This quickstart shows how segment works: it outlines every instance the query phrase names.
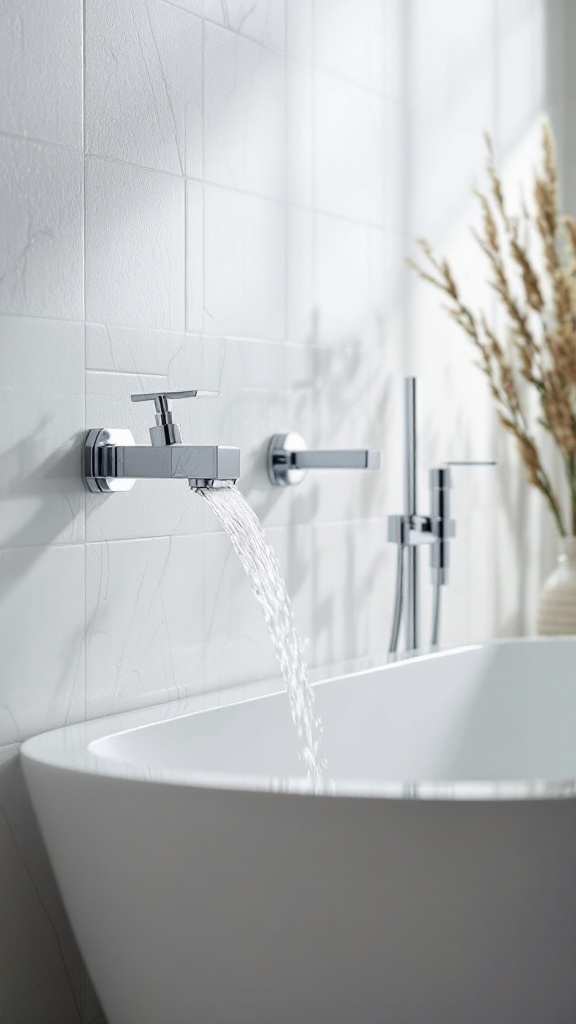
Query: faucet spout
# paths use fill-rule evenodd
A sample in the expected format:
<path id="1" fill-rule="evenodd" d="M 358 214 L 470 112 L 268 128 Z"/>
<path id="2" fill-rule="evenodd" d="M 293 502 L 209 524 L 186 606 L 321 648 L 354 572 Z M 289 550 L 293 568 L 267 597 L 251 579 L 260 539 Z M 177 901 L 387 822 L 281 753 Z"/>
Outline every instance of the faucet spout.
<path id="1" fill-rule="evenodd" d="M 104 492 L 129 490 L 136 479 L 187 479 L 192 487 L 207 487 L 218 481 L 236 481 L 240 474 L 240 449 L 236 447 L 220 446 L 202 446 L 179 444 L 160 447 L 134 444 L 130 431 L 101 429 L 89 432 L 84 446 L 84 477 L 88 488 L 95 492 Z"/>
<path id="2" fill-rule="evenodd" d="M 105 493 L 130 490 L 137 479 L 187 479 L 192 488 L 206 488 L 220 482 L 236 482 L 240 474 L 240 448 L 217 445 L 194 445 L 182 444 L 180 426 L 173 421 L 168 400 L 188 398 L 216 398 L 218 392 L 194 390 L 131 395 L 133 402 L 153 401 L 156 409 L 156 425 L 150 429 L 151 445 L 136 445 L 131 430 L 115 428 L 94 428 L 86 434 L 83 451 L 83 475 L 86 486 L 92 493 Z"/>
<path id="3" fill-rule="evenodd" d="M 131 446 L 118 446 L 110 452 L 116 477 L 162 479 L 181 479 L 209 481 L 237 480 L 240 474 L 240 449 L 233 447 L 178 444 L 160 447 L 135 445 Z"/>

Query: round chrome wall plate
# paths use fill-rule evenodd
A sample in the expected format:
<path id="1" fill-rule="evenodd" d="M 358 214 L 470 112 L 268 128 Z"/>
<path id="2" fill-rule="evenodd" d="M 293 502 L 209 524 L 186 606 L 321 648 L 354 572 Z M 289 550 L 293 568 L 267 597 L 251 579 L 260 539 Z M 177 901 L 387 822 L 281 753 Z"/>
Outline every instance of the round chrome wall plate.
<path id="1" fill-rule="evenodd" d="M 103 464 L 103 453 L 101 449 L 106 447 L 129 446 L 134 446 L 135 440 L 130 430 L 119 428 L 97 428 L 89 431 L 86 436 L 83 449 L 83 476 L 87 489 L 94 493 L 100 493 L 125 492 L 131 490 L 135 483 L 134 479 L 108 477 L 99 475 Z"/>
<path id="2" fill-rule="evenodd" d="M 306 475 L 306 470 L 294 468 L 291 464 L 291 456 L 293 452 L 306 450 L 307 446 L 302 436 L 295 432 L 277 434 L 272 437 L 269 445 L 267 462 L 268 474 L 271 483 L 277 486 L 290 486 L 300 484 Z"/>

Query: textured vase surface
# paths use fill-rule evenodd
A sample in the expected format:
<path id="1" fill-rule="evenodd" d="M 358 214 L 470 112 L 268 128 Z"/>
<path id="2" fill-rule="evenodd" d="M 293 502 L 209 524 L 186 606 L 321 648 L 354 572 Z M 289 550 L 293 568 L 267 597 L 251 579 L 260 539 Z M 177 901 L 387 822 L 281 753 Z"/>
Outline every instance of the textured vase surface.
<path id="1" fill-rule="evenodd" d="M 539 599 L 537 629 L 539 635 L 576 635 L 576 537 L 560 539 L 560 553 L 557 566 L 545 583 Z"/>

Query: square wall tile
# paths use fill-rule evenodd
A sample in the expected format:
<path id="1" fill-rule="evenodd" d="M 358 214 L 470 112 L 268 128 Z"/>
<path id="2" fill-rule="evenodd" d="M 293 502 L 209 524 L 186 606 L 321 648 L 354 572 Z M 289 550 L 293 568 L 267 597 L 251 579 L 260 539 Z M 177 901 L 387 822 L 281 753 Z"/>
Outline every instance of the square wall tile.
<path id="1" fill-rule="evenodd" d="M 207 181 L 281 199 L 285 189 L 285 66 L 284 57 L 236 34 L 206 23 L 204 30 L 204 118 L 205 176 Z"/>
<path id="2" fill-rule="evenodd" d="M 24 3 L 20 0 L 5 0 L 0 7 L 0 131 L 65 145 L 80 149 L 82 145 L 82 7 L 78 0 L 53 0 L 49 3 Z"/>
<path id="3" fill-rule="evenodd" d="M 449 101 L 452 119 L 456 127 L 468 132 L 474 132 L 481 136 L 492 124 L 496 101 L 496 48 L 495 44 L 496 26 L 496 0 L 484 0 L 483 4 L 476 4 L 465 8 L 459 4 L 454 4 L 448 28 L 447 50 L 449 74 Z M 504 83 L 507 88 L 511 73 L 506 69 Z"/>
<path id="4" fill-rule="evenodd" d="M 184 175 L 202 176 L 202 23 L 183 9 L 157 0 L 127 0 L 120 4 L 112 0 L 92 0 L 86 7 L 86 152 Z"/>
<path id="5" fill-rule="evenodd" d="M 186 185 L 186 329 L 192 332 L 203 332 L 205 320 L 204 311 L 204 186 L 197 182 L 187 180 Z"/>
<path id="6" fill-rule="evenodd" d="M 204 293 L 205 330 L 207 334 L 231 335 L 272 340 L 283 340 L 286 332 L 286 312 L 285 251 L 286 229 L 285 210 L 280 203 L 216 187 L 204 186 L 204 230 L 205 234 Z"/>
<path id="7" fill-rule="evenodd" d="M 81 153 L 8 137 L 0 137 L 0 220 L 3 226 L 0 241 L 0 313 L 73 319 L 81 319 L 83 314 L 83 162 Z"/>
<path id="8" fill-rule="evenodd" d="M 312 64 L 313 30 L 313 22 L 314 0 L 289 0 L 286 7 L 286 48 L 289 56 L 303 62 Z"/>
<path id="9" fill-rule="evenodd" d="M 217 23 L 236 33 L 240 33 L 268 46 L 281 49 L 285 48 L 285 29 L 286 3 L 291 4 L 296 0 L 204 0 L 204 14 L 206 19 Z"/>
<path id="10" fill-rule="evenodd" d="M 384 29 L 384 5 L 381 0 L 355 0 L 354 4 L 348 0 L 316 0 L 314 10 L 314 57 L 316 65 L 373 90 L 381 92 L 383 85 L 383 63 L 386 40 Z"/>
<path id="11" fill-rule="evenodd" d="M 408 37 L 409 10 L 403 0 L 381 0 L 382 9 L 384 50 L 383 59 L 383 93 L 386 98 L 401 101 L 405 94 L 406 66 L 406 49 Z"/>
<path id="12" fill-rule="evenodd" d="M 0 699 L 4 712 L 0 721 L 0 743 L 5 744 L 23 740 L 29 736 L 81 719 L 84 713 L 84 549 L 81 545 L 24 548 L 0 551 L 0 648 L 4 654 Z"/>
<path id="13" fill-rule="evenodd" d="M 414 132 L 409 167 L 413 182 L 411 193 L 410 224 L 414 225 L 411 235 L 431 239 L 445 247 L 445 240 L 456 224 L 463 225 L 466 215 L 470 216 L 472 198 L 468 184 L 454 169 L 455 164 L 461 164 L 472 147 L 477 151 L 477 160 L 475 168 L 477 177 L 485 163 L 485 148 L 482 139 L 472 134 L 457 133 L 444 118 L 438 122 L 428 116 L 425 110 L 416 110 L 413 115 Z M 418 168 L 426 167 L 426 174 L 418 174 Z M 464 146 L 459 146 L 462 138 Z"/>
<path id="14" fill-rule="evenodd" d="M 303 206 L 312 207 L 314 203 L 314 71 L 307 63 L 297 60 L 290 60 L 287 64 L 287 105 L 286 109 L 287 133 L 287 178 L 286 189 L 288 201 Z"/>
<path id="15" fill-rule="evenodd" d="M 496 4 L 497 50 L 496 54 L 497 108 L 496 112 L 497 128 L 496 137 L 499 145 L 504 153 L 513 149 L 536 122 L 546 104 L 546 88 L 544 55 L 546 42 L 544 27 L 547 8 L 554 6 L 544 0 L 508 0 Z M 564 9 L 569 10 L 572 5 L 568 2 Z"/>
<path id="16" fill-rule="evenodd" d="M 184 282 L 185 216 L 184 180 L 148 169 L 87 157 L 86 168 L 86 315 L 88 320 L 113 324 L 177 330 L 184 330 L 185 290 Z"/>
<path id="17" fill-rule="evenodd" d="M 447 30 L 460 0 L 437 0 L 433 5 L 427 0 L 412 0 L 409 12 L 403 0 L 400 24 L 403 38 L 404 68 L 407 92 L 411 105 L 425 110 L 430 121 L 437 125 L 449 117 L 450 73 L 446 46 Z"/>
<path id="18" fill-rule="evenodd" d="M 380 329 L 384 288 L 384 234 L 379 230 L 341 218 L 319 213 L 315 219 L 315 257 L 314 261 L 315 315 L 314 343 L 324 346 L 366 347 L 369 341 Z"/>
<path id="19" fill-rule="evenodd" d="M 181 332 L 166 331 L 144 328 L 135 328 L 95 323 L 86 323 L 86 367 L 88 371 L 108 372 L 142 379 L 133 390 L 144 391 L 143 380 L 148 377 L 162 377 L 162 382 L 156 390 L 163 386 L 173 390 L 203 386 L 200 377 L 202 370 L 202 361 L 198 339 Z M 137 414 L 137 406 L 130 412 Z M 128 386 L 132 386 L 134 381 L 130 380 Z M 131 392 L 126 395 L 129 402 Z M 146 412 L 146 406 L 139 410 Z"/>
<path id="20" fill-rule="evenodd" d="M 295 206 L 288 209 L 287 216 L 287 337 L 290 342 L 311 344 L 314 340 L 317 323 L 317 311 L 314 301 L 314 229 L 315 221 L 314 212 Z"/>
<path id="21" fill-rule="evenodd" d="M 318 666 L 369 655 L 385 657 L 388 646 L 393 607 L 395 562 L 396 555 L 393 545 L 387 543 L 386 520 L 364 522 L 324 524 L 314 526 L 313 551 L 313 663 Z"/>
<path id="22" fill-rule="evenodd" d="M 382 102 L 379 97 L 333 75 L 318 70 L 315 79 L 315 185 L 318 208 L 330 212 L 375 225 L 382 225 L 384 213 L 384 138 L 385 119 Z"/>
<path id="23" fill-rule="evenodd" d="M 204 542 L 203 537 L 165 538 L 160 539 L 87 545 L 87 715 L 92 717 L 167 701 L 202 692 L 204 675 L 203 648 L 203 606 Z"/>
<path id="24" fill-rule="evenodd" d="M 30 318 L 0 317 L 0 350 L 2 354 L 2 371 L 0 377 L 0 501 L 3 507 L 0 522 L 0 547 L 15 547 L 23 545 L 79 542 L 84 538 L 84 506 L 85 492 L 80 474 L 80 451 L 84 430 L 84 325 Z"/>

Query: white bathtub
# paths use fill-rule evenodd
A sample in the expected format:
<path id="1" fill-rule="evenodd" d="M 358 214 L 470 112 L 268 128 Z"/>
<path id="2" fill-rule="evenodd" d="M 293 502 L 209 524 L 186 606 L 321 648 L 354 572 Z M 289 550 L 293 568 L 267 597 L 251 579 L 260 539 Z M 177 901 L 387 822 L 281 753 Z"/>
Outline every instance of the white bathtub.
<path id="1" fill-rule="evenodd" d="M 77 938 L 111 1024 L 575 1024 L 576 1013 L 576 640 L 507 642 L 461 650 L 332 680 L 317 687 L 317 707 L 323 718 L 333 794 L 319 797 L 305 793 L 285 694 L 184 716 L 185 704 L 145 710 L 63 729 L 29 740 L 22 749 L 24 769 L 42 831 Z"/>

